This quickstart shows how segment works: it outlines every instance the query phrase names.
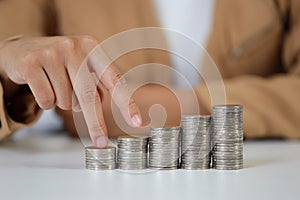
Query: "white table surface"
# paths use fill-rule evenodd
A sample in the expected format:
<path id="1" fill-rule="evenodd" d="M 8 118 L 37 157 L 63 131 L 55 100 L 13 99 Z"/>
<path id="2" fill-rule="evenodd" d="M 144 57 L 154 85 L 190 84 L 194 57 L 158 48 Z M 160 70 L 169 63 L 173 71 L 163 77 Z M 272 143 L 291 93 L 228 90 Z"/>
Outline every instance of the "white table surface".
<path id="1" fill-rule="evenodd" d="M 84 165 L 84 147 L 79 140 L 73 140 L 62 134 L 39 134 L 34 133 L 9 141 L 0 143 L 0 200 L 13 200 L 17 199 L 40 200 L 44 199 L 55 200 L 63 200 L 68 199 L 72 200 L 83 199 L 89 200 L 112 199 L 131 199 L 171 199 L 190 200 L 195 199 L 224 200 L 228 199 L 233 200 L 261 200 L 300 200 L 300 142 L 246 142 L 244 150 L 245 158 L 245 169 L 238 171 L 222 171 L 212 170 L 192 171 L 186 170 L 154 171 L 150 173 L 125 173 L 117 170 L 113 171 L 102 171 L 98 172 L 85 170 Z"/>

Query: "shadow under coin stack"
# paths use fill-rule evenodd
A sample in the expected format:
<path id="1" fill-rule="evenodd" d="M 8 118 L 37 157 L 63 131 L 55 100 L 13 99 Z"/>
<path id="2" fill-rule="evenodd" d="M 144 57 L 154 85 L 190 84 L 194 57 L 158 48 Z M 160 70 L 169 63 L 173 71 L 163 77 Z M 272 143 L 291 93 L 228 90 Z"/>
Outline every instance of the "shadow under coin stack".
<path id="1" fill-rule="evenodd" d="M 177 169 L 179 165 L 179 157 L 180 127 L 173 127 L 167 128 L 169 127 L 165 128 L 150 128 L 149 149 L 149 167 L 155 169 Z"/>
<path id="2" fill-rule="evenodd" d="M 120 136 L 122 137 L 118 137 L 118 155 L 117 159 L 118 163 L 118 167 L 119 169 L 128 170 L 138 170 L 145 169 L 147 168 L 148 148 L 148 138 L 146 137 Z"/>
<path id="3" fill-rule="evenodd" d="M 190 115 L 192 116 L 182 116 L 181 121 L 181 168 L 194 170 L 209 169 L 210 167 L 211 159 L 210 155 L 211 149 L 211 143 L 210 126 L 211 116 L 196 116 Z"/>
<path id="4" fill-rule="evenodd" d="M 239 105 L 223 105 L 219 106 L 213 106 L 213 124 L 212 143 L 213 147 L 212 152 L 212 167 L 219 170 L 237 170 L 243 168 L 243 121 L 242 117 L 243 107 Z"/>
<path id="5" fill-rule="evenodd" d="M 85 148 L 86 164 L 86 169 L 93 170 L 111 170 L 116 168 L 116 148 L 114 147 L 107 147 L 103 149 L 102 149 L 95 147 L 87 147 Z"/>

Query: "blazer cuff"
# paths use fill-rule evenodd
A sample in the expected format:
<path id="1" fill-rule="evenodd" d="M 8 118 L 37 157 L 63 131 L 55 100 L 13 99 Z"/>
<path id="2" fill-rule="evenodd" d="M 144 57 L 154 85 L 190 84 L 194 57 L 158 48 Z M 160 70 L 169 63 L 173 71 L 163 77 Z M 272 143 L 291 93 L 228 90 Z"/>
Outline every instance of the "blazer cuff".
<path id="1" fill-rule="evenodd" d="M 38 120 L 42 113 L 42 109 L 40 109 L 31 93 L 27 91 L 25 87 L 21 86 L 20 89 L 13 99 L 15 99 L 11 102 L 5 102 L 4 97 L 4 92 L 1 81 L 0 83 L 0 140 L 1 140 L 9 136 L 19 129 L 34 124 Z"/>

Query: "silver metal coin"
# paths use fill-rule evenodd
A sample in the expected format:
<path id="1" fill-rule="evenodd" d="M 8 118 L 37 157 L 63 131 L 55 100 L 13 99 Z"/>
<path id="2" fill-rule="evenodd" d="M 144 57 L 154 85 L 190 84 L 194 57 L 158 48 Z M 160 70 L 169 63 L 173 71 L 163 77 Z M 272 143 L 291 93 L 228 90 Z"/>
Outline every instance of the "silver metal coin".
<path id="1" fill-rule="evenodd" d="M 173 127 L 155 128 L 151 127 L 153 128 L 150 128 L 149 149 L 149 167 L 155 169 L 177 169 L 179 165 L 179 161 L 180 137 L 180 127 Z"/>
<path id="2" fill-rule="evenodd" d="M 237 170 L 243 168 L 243 111 L 243 106 L 239 105 L 219 105 L 213 106 L 212 119 L 213 124 L 212 131 L 212 167 L 218 170 Z"/>
<path id="3" fill-rule="evenodd" d="M 148 150 L 148 137 L 137 137 L 131 136 L 125 135 L 127 136 L 122 136 L 118 137 L 118 153 L 117 160 L 118 168 L 124 170 L 139 170 L 147 168 Z"/>
<path id="4" fill-rule="evenodd" d="M 210 130 L 211 120 L 211 116 L 191 115 L 192 116 L 185 115 L 187 116 L 182 116 L 181 121 L 181 168 L 186 169 L 201 170 L 210 168 L 210 162 L 211 140 L 211 134 Z"/>
<path id="5" fill-rule="evenodd" d="M 85 157 L 86 169 L 91 170 L 111 170 L 116 168 L 116 148 L 114 147 L 109 147 L 111 146 L 102 149 L 92 146 L 85 148 Z"/>

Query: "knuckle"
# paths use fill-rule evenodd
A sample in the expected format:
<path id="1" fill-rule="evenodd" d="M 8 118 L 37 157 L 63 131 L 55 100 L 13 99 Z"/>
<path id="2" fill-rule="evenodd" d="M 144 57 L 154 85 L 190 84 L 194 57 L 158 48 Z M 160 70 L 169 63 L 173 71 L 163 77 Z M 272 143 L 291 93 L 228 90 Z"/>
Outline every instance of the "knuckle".
<path id="1" fill-rule="evenodd" d="M 50 47 L 51 48 L 48 48 L 44 49 L 42 54 L 43 54 L 44 57 L 48 59 L 48 58 L 55 59 L 56 57 L 56 50 L 55 49 Z"/>
<path id="2" fill-rule="evenodd" d="M 119 106 L 120 106 L 125 109 L 132 115 L 138 113 L 139 110 L 137 105 L 135 101 L 131 98 L 130 97 L 129 101 L 122 101 Z"/>
<path id="3" fill-rule="evenodd" d="M 85 36 L 82 36 L 83 41 L 86 43 L 90 45 L 95 46 L 98 44 L 98 40 L 93 36 L 87 35 L 83 35 Z"/>
<path id="4" fill-rule="evenodd" d="M 51 95 L 44 93 L 46 94 L 40 94 L 37 99 L 38 102 L 41 108 L 46 109 L 50 109 L 54 104 L 54 99 L 53 95 Z"/>
<path id="5" fill-rule="evenodd" d="M 92 125 L 91 124 L 90 130 L 91 132 L 97 135 L 101 135 L 105 133 L 106 129 L 106 126 L 104 120 L 99 120 L 99 122 Z"/>
<path id="6" fill-rule="evenodd" d="M 84 105 L 85 104 L 95 104 L 100 102 L 100 98 L 98 94 L 97 90 L 87 90 L 81 95 L 81 99 Z"/>
<path id="7" fill-rule="evenodd" d="M 104 119 L 100 119 L 102 120 L 99 120 L 99 125 L 100 129 L 102 132 L 102 133 L 106 132 L 106 125 Z"/>
<path id="8" fill-rule="evenodd" d="M 110 88 L 107 89 L 112 90 L 113 90 L 115 86 L 119 83 L 120 84 L 125 84 L 126 82 L 126 81 L 122 74 L 120 73 L 116 73 L 112 79 L 112 85 L 111 83 Z"/>
<path id="9" fill-rule="evenodd" d="M 129 108 L 130 109 L 132 110 L 135 109 L 133 110 L 137 109 L 137 106 L 135 101 L 131 98 L 130 99 L 128 104 Z"/>
<path id="10" fill-rule="evenodd" d="M 33 64 L 37 61 L 39 57 L 39 53 L 36 51 L 30 51 L 32 52 L 27 52 L 25 56 L 24 54 L 23 61 L 23 63 L 27 66 L 33 66 Z"/>
<path id="11" fill-rule="evenodd" d="M 75 39 L 74 39 L 70 37 L 63 37 L 62 42 L 61 40 L 61 45 L 62 45 L 64 49 L 69 50 L 74 50 L 76 45 L 76 43 Z"/>

